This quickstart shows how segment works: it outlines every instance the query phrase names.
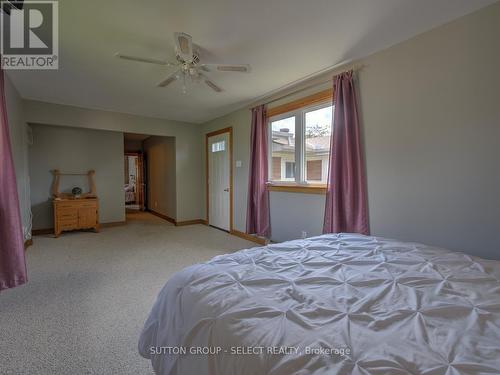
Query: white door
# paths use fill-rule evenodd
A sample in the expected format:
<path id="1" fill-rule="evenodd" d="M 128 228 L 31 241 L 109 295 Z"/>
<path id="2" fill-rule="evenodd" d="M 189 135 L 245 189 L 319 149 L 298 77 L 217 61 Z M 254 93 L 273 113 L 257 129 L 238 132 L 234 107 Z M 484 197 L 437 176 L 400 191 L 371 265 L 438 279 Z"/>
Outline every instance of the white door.
<path id="1" fill-rule="evenodd" d="M 230 150 L 229 133 L 223 133 L 221 134 L 212 136 L 208 138 L 208 186 L 209 212 L 208 219 L 210 225 L 229 231 L 230 229 Z"/>

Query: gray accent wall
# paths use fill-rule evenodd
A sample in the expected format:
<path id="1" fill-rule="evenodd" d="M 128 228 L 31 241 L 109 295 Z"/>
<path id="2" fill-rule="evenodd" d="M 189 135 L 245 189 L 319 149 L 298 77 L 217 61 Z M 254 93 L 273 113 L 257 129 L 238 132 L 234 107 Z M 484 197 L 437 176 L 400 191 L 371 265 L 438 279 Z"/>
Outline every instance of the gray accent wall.
<path id="1" fill-rule="evenodd" d="M 33 130 L 33 144 L 29 149 L 30 172 L 31 182 L 31 201 L 33 216 L 33 229 L 47 229 L 53 227 L 53 214 L 51 198 L 52 170 L 59 169 L 61 173 L 85 173 L 92 169 L 96 171 L 95 179 L 99 201 L 99 219 L 101 223 L 116 222 L 121 222 L 125 221 L 124 196 L 124 172 L 123 133 L 107 131 L 45 125 L 31 125 Z M 60 192 L 71 192 L 72 187 L 79 186 L 85 192 L 89 190 L 87 176 L 61 176 L 60 185 Z"/>
<path id="2" fill-rule="evenodd" d="M 367 161 L 370 222 L 372 233 L 404 240 L 413 240 L 463 251 L 488 258 L 500 259 L 500 118 L 499 91 L 500 83 L 500 51 L 498 40 L 500 33 L 500 2 L 489 7 L 414 38 L 406 42 L 367 58 L 359 76 L 361 115 L 363 124 Z"/>
<path id="3" fill-rule="evenodd" d="M 272 236 L 272 240 L 278 242 L 301 238 L 304 231 L 306 236 L 310 237 L 322 234 L 324 209 L 325 205 L 325 195 L 282 192 L 272 191 L 270 195 L 271 226 Z"/>
<path id="4" fill-rule="evenodd" d="M 491 6 L 430 31 L 359 61 L 363 68 L 358 72 L 359 104 L 366 158 L 371 234 L 440 246 L 492 259 L 500 259 L 500 108 L 498 102 L 500 51 L 497 40 L 500 33 L 500 2 Z M 323 218 L 322 199 L 304 194 L 276 193 L 271 194 L 271 213 L 272 239 L 281 241 L 299 237 L 304 229 L 310 236 L 320 232 Z M 203 124 L 202 134 L 228 126 L 235 127 L 234 160 L 243 160 L 243 165 L 235 174 L 235 222 L 237 230 L 245 230 L 246 194 L 238 191 L 247 189 L 250 131 L 250 111 L 244 109 Z M 319 83 L 329 77 L 325 76 L 315 79 Z"/>

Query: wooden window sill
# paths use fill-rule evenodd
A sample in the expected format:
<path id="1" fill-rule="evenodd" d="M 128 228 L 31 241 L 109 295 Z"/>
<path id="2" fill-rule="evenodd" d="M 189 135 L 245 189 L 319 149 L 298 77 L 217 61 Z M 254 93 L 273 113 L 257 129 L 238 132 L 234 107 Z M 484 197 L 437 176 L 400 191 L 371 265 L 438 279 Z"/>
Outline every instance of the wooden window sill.
<path id="1" fill-rule="evenodd" d="M 315 194 L 326 194 L 327 189 L 326 185 L 309 185 L 287 184 L 275 184 L 269 183 L 267 187 L 269 191 L 282 192 L 296 193 Z"/>

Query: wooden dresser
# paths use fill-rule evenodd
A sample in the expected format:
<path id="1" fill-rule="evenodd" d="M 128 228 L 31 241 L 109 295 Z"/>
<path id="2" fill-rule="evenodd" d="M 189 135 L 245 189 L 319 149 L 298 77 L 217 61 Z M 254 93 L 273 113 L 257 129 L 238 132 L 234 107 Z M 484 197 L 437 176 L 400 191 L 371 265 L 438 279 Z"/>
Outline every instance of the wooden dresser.
<path id="1" fill-rule="evenodd" d="M 97 233 L 99 231 L 98 208 L 98 198 L 84 198 L 80 199 L 53 199 L 54 219 L 54 234 L 58 238 L 62 231 L 68 231 L 82 229 L 89 229 L 93 228 Z"/>

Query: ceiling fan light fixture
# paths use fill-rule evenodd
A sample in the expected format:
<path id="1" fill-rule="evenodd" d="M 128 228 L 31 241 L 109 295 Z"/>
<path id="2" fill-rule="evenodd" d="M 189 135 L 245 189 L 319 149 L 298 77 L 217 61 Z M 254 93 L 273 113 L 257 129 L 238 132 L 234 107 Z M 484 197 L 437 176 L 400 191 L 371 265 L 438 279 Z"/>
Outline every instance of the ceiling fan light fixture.
<path id="1" fill-rule="evenodd" d="M 188 89 L 187 85 L 193 83 L 202 83 L 202 80 L 210 88 L 217 93 L 223 92 L 223 89 L 216 84 L 203 73 L 215 70 L 222 72 L 235 72 L 246 73 L 250 71 L 250 66 L 243 64 L 239 65 L 221 64 L 208 64 L 200 63 L 200 59 L 199 52 L 192 42 L 192 37 L 188 34 L 180 32 L 174 33 L 176 59 L 175 63 L 158 59 L 116 53 L 115 56 L 124 60 L 169 66 L 173 66 L 176 70 L 172 72 L 162 81 L 157 84 L 158 87 L 165 87 L 177 80 L 182 80 L 182 91 L 185 95 Z"/>

